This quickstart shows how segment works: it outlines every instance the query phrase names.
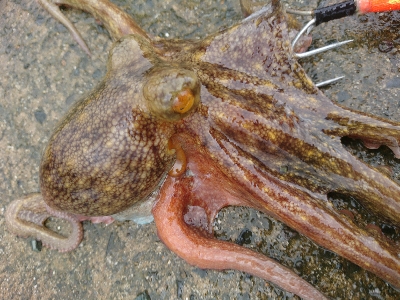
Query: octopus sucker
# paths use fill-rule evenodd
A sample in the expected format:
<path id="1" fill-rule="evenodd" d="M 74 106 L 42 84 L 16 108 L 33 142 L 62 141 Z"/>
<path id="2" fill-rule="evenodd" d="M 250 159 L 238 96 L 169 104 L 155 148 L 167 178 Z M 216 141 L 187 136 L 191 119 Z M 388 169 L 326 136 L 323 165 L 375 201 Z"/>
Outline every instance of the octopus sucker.
<path id="1" fill-rule="evenodd" d="M 110 51 L 107 73 L 99 85 L 86 97 L 74 105 L 54 131 L 43 154 L 40 170 L 41 194 L 16 200 L 7 208 L 6 223 L 11 232 L 22 237 L 32 236 L 54 250 L 72 251 L 82 240 L 82 220 L 110 223 L 116 220 L 150 220 L 153 214 L 159 237 L 165 245 L 189 263 L 202 268 L 240 270 L 267 280 L 306 299 L 326 299 L 323 293 L 286 267 L 263 255 L 238 245 L 218 240 L 213 235 L 212 224 L 218 212 L 225 206 L 244 206 L 259 210 L 279 220 L 316 243 L 375 274 L 396 288 L 400 287 L 400 253 L 395 241 L 386 238 L 374 228 L 361 228 L 350 214 L 335 209 L 328 199 L 329 192 L 353 196 L 368 210 L 395 226 L 400 226 L 400 186 L 386 173 L 359 160 L 342 146 L 341 137 L 359 139 L 372 149 L 385 144 L 399 158 L 400 124 L 348 109 L 332 103 L 310 80 L 296 59 L 290 44 L 291 29 L 288 24 L 286 15 L 279 1 L 273 0 L 237 24 L 200 40 L 165 40 L 153 37 L 140 28 L 128 15 L 106 0 L 65 0 L 53 2 L 88 11 L 102 21 L 115 41 Z M 43 224 L 52 215 L 68 221 L 72 228 L 71 236 L 66 238 L 48 230 Z M 57 6 L 43 6 L 53 13 Z M 254 1 L 242 1 L 243 8 Z M 64 22 L 57 12 L 54 16 Z"/>

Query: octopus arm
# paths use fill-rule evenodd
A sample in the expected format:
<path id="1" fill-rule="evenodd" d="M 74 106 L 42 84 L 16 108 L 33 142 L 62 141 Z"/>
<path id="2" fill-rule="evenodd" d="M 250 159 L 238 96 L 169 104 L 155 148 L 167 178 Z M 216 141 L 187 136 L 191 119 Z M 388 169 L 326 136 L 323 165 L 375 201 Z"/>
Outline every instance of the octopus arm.
<path id="1" fill-rule="evenodd" d="M 356 158 L 344 148 L 340 141 L 340 137 L 347 136 L 379 145 L 383 144 L 391 147 L 396 155 L 400 138 L 399 124 L 374 117 L 353 112 L 328 103 L 319 109 L 316 120 L 311 119 L 300 121 L 295 119 L 297 115 L 308 115 L 297 113 L 293 115 L 279 111 L 276 116 L 268 115 L 266 108 L 262 115 L 251 111 L 252 107 L 245 103 L 240 103 L 242 107 L 234 102 L 235 98 L 231 95 L 225 95 L 225 99 L 229 99 L 231 103 L 227 101 L 218 103 L 222 112 L 212 116 L 214 127 L 206 133 L 201 132 L 203 139 L 213 153 L 219 153 L 216 157 L 224 157 L 239 151 L 245 164 L 258 163 L 260 169 L 267 173 L 271 173 L 283 181 L 293 183 L 315 193 L 337 192 L 355 197 L 369 210 L 375 211 L 375 207 L 380 206 L 378 214 L 394 224 L 400 224 L 400 187 L 393 180 Z M 234 165 L 235 162 L 228 159 L 220 162 L 225 165 Z M 287 172 L 281 172 L 282 166 L 288 166 Z M 230 146 L 232 150 L 221 151 Z M 225 139 L 227 146 L 221 144 Z M 228 141 L 234 141 L 234 146 Z"/>
<path id="2" fill-rule="evenodd" d="M 400 287 L 400 262 L 398 248 L 379 236 L 374 236 L 360 228 L 329 206 L 326 200 L 326 196 L 309 192 L 306 188 L 281 180 L 266 172 L 262 168 L 253 162 L 230 141 L 220 141 L 226 154 L 224 163 L 230 166 L 229 174 L 233 176 L 234 180 L 246 190 L 250 192 L 251 196 L 244 199 L 245 205 L 252 207 L 271 215 L 303 234 L 318 244 L 348 259 L 363 268 L 370 271 L 396 287 Z"/>
<path id="3" fill-rule="evenodd" d="M 61 12 L 57 6 L 66 6 L 71 7 L 85 11 L 91 14 L 105 26 L 113 39 L 115 41 L 126 35 L 132 34 L 136 34 L 148 39 L 150 39 L 146 32 L 142 29 L 139 26 L 129 15 L 114 4 L 107 0 L 87 0 L 83 1 L 79 0 L 55 0 L 51 1 L 47 0 L 38 0 L 39 4 L 50 14 L 57 20 L 65 26 L 67 27 L 73 37 L 86 53 L 90 56 L 90 52 L 83 39 L 75 27 Z"/>
<path id="4" fill-rule="evenodd" d="M 223 179 L 217 169 L 211 166 L 206 173 L 198 174 L 197 171 L 202 170 L 201 164 L 207 163 L 207 159 L 191 152 L 188 161 L 188 168 L 193 176 L 183 176 L 178 178 L 168 177 L 161 190 L 158 201 L 153 209 L 153 213 L 159 237 L 166 245 L 170 249 L 189 263 L 203 269 L 212 269 L 216 270 L 233 269 L 245 272 L 264 279 L 278 285 L 288 291 L 296 294 L 305 299 L 327 299 L 322 293 L 292 271 L 272 259 L 251 250 L 229 242 L 216 240 L 210 233 L 213 217 L 223 206 L 244 204 L 242 200 L 238 198 L 240 191 L 229 192 L 229 187 L 233 186 L 228 179 Z M 202 208 L 208 219 L 208 224 L 203 226 L 196 222 L 196 217 L 190 216 L 191 222 L 187 222 L 188 208 L 193 205 Z M 220 185 L 224 181 L 224 185 Z"/>
<path id="5" fill-rule="evenodd" d="M 400 149 L 399 145 L 400 139 L 399 123 L 390 121 L 385 119 L 359 112 L 337 106 L 336 108 L 326 114 L 326 119 L 332 121 L 338 125 L 337 127 L 332 126 L 330 129 L 323 129 L 326 134 L 341 136 L 349 136 L 349 137 L 362 140 L 366 147 L 372 149 L 376 149 L 383 145 L 388 146 L 393 152 L 396 158 L 400 158 Z"/>
<path id="6" fill-rule="evenodd" d="M 236 263 L 213 262 L 212 256 L 219 242 L 210 237 L 210 229 L 214 216 L 223 206 L 238 205 L 252 207 L 275 217 L 292 228 L 303 234 L 321 246 L 331 250 L 365 269 L 370 271 L 396 287 L 400 287 L 400 262 L 398 248 L 381 236 L 373 234 L 356 226 L 353 222 L 334 209 L 327 201 L 326 196 L 309 191 L 305 188 L 274 177 L 255 162 L 250 160 L 248 154 L 237 147 L 234 143 L 227 140 L 219 140 L 220 152 L 214 151 L 214 156 L 187 134 L 180 134 L 174 137 L 181 145 L 186 154 L 190 178 L 182 177 L 167 180 L 162 189 L 159 200 L 153 212 L 160 237 L 167 245 L 173 251 L 191 263 L 203 268 L 233 268 L 255 274 L 267 280 L 273 280 L 265 274 L 253 273 L 261 267 L 255 267 L 253 271 Z M 192 222 L 185 222 L 189 206 L 201 206 L 208 218 L 209 227 L 197 226 Z M 257 264 L 260 264 L 259 257 L 255 255 Z M 222 249 L 228 247 L 221 242 Z M 225 160 L 218 160 L 223 156 Z M 195 242 L 201 238 L 201 242 Z M 210 259 L 211 263 L 205 263 Z"/>
<path id="7" fill-rule="evenodd" d="M 8 229 L 15 234 L 22 237 L 32 237 L 40 241 L 46 246 L 51 249 L 56 249 L 62 252 L 67 252 L 76 248 L 80 243 L 83 237 L 83 230 L 81 222 L 73 215 L 59 211 L 51 210 L 49 214 L 49 209 L 43 200 L 41 194 L 32 194 L 24 198 L 13 201 L 7 209 L 5 218 Z M 71 228 L 71 232 L 68 237 L 64 237 L 45 227 L 44 223 L 50 216 L 62 219 L 68 222 Z"/>
<path id="8" fill-rule="evenodd" d="M 295 189 L 286 183 L 283 184 L 271 178 L 269 183 L 266 183 L 270 190 L 264 191 L 262 199 L 255 205 L 260 210 L 266 212 L 272 210 L 277 218 L 292 228 L 303 234 L 321 246 L 334 252 L 348 259 L 359 266 L 376 274 L 383 279 L 397 287 L 400 287 L 400 262 L 398 254 L 398 249 L 388 241 L 377 235 L 373 235 L 357 226 L 349 220 L 343 217 L 340 213 L 330 209 L 328 205 L 323 206 L 310 195 L 300 189 Z M 265 193 L 269 194 L 267 197 Z"/>

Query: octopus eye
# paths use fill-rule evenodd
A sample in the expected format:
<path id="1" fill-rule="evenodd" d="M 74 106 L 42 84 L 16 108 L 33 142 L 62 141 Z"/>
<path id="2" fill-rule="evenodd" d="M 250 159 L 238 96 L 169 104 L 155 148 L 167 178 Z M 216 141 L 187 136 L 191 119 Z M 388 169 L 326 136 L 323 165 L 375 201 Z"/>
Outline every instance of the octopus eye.
<path id="1" fill-rule="evenodd" d="M 151 113 L 163 120 L 172 121 L 177 121 L 182 119 L 196 109 L 200 101 L 200 84 L 196 74 L 192 71 L 186 69 L 175 67 L 163 67 L 155 67 L 147 76 L 147 80 L 144 85 L 143 90 L 144 98 L 146 99 L 147 105 Z"/>

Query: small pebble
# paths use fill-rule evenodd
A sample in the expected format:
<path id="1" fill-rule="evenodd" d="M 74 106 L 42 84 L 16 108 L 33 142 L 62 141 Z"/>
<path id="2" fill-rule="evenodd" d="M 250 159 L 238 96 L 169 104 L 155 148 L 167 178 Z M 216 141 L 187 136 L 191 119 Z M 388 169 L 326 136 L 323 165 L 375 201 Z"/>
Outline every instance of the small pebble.
<path id="1" fill-rule="evenodd" d="M 41 252 L 42 248 L 42 242 L 37 240 L 31 240 L 31 247 L 33 251 L 37 252 Z"/>

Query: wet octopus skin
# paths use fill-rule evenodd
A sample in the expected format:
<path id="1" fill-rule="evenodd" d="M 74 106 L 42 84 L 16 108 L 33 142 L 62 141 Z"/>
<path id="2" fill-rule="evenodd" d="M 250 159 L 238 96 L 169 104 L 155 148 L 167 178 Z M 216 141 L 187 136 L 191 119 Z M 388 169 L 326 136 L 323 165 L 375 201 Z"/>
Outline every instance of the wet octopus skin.
<path id="1" fill-rule="evenodd" d="M 110 91 L 121 91 L 121 100 L 134 89 L 139 92 L 151 76 L 147 71 L 153 68 L 164 70 L 182 67 L 194 71 L 201 83 L 201 102 L 196 110 L 179 121 L 165 123 L 147 113 L 145 104 L 136 96 L 134 104 L 151 119 L 151 126 L 165 129 L 163 144 L 156 152 L 165 154 L 167 158 L 150 177 L 156 177 L 151 186 L 141 191 L 144 196 L 155 187 L 173 163 L 173 155 L 168 150 L 168 140 L 177 148 L 182 147 L 188 161 L 186 173 L 167 177 L 160 190 L 158 201 L 153 211 L 160 238 L 175 252 L 189 262 L 201 267 L 222 269 L 231 268 L 245 271 L 269 280 L 305 298 L 321 299 L 322 295 L 294 273 L 288 270 L 297 286 L 286 282 L 284 276 L 275 277 L 265 271 L 270 269 L 265 261 L 259 264 L 265 267 L 264 272 L 249 268 L 246 264 L 232 258 L 247 256 L 251 259 L 266 258 L 238 246 L 232 246 L 236 255 L 217 263 L 212 257 L 226 245 L 212 237 L 211 223 L 219 210 L 226 205 L 241 205 L 256 208 L 275 217 L 326 248 L 331 250 L 379 276 L 395 286 L 400 287 L 400 264 L 397 248 L 388 241 L 357 227 L 348 219 L 328 205 L 326 194 L 333 191 L 354 196 L 370 209 L 380 206 L 382 217 L 399 225 L 399 187 L 389 178 L 358 160 L 343 148 L 339 137 L 346 136 L 361 139 L 369 146 L 388 145 L 398 157 L 399 124 L 345 109 L 334 104 L 315 88 L 293 56 L 287 36 L 286 23 L 279 4 L 275 2 L 233 27 L 199 42 L 171 41 L 152 41 L 148 36 L 133 29 L 134 36 L 120 40 L 111 52 L 108 73 L 104 81 L 90 97 L 76 105 L 53 136 L 48 151 L 52 149 L 73 147 L 73 139 L 60 139 L 60 132 L 69 134 L 73 137 L 91 135 L 87 132 L 78 132 L 79 128 L 91 128 L 85 120 L 96 120 L 96 111 L 87 109 L 91 106 L 108 108 Z M 46 166 L 53 155 L 47 152 L 42 163 L 41 186 L 46 203 L 53 209 L 69 211 L 76 220 L 82 220 L 84 215 L 89 217 L 113 214 L 134 204 L 136 198 L 113 195 L 113 204 L 94 208 L 67 196 L 72 183 L 55 185 L 53 180 L 49 180 L 52 170 Z M 16 234 L 23 235 L 23 226 L 30 227 L 30 212 L 7 209 L 7 223 Z M 77 174 L 87 172 L 92 184 L 97 180 L 93 174 L 93 165 L 83 167 L 78 164 Z M 190 250 L 205 244 L 203 260 Z M 175 239 L 179 229 L 188 241 L 183 245 Z M 60 164 L 63 170 L 71 164 L 69 156 Z M 123 108 L 115 112 L 126 112 L 130 98 Z M 81 126 L 75 126 L 70 120 L 81 120 Z M 40 198 L 36 197 L 37 206 L 45 207 Z M 95 184 L 89 194 L 93 195 L 100 184 Z M 133 116 L 129 114 L 120 119 L 131 121 Z M 135 54 L 126 64 L 123 58 Z M 111 130 L 119 127 L 110 120 Z M 14 207 L 22 207 L 21 202 L 13 202 Z M 192 207 L 203 213 L 193 214 Z M 120 151 L 113 156 L 121 160 Z M 145 122 L 138 132 L 149 124 Z M 275 263 L 274 268 L 283 268 Z M 63 195 L 59 199 L 52 195 Z M 40 226 L 41 220 L 33 226 Z"/>

